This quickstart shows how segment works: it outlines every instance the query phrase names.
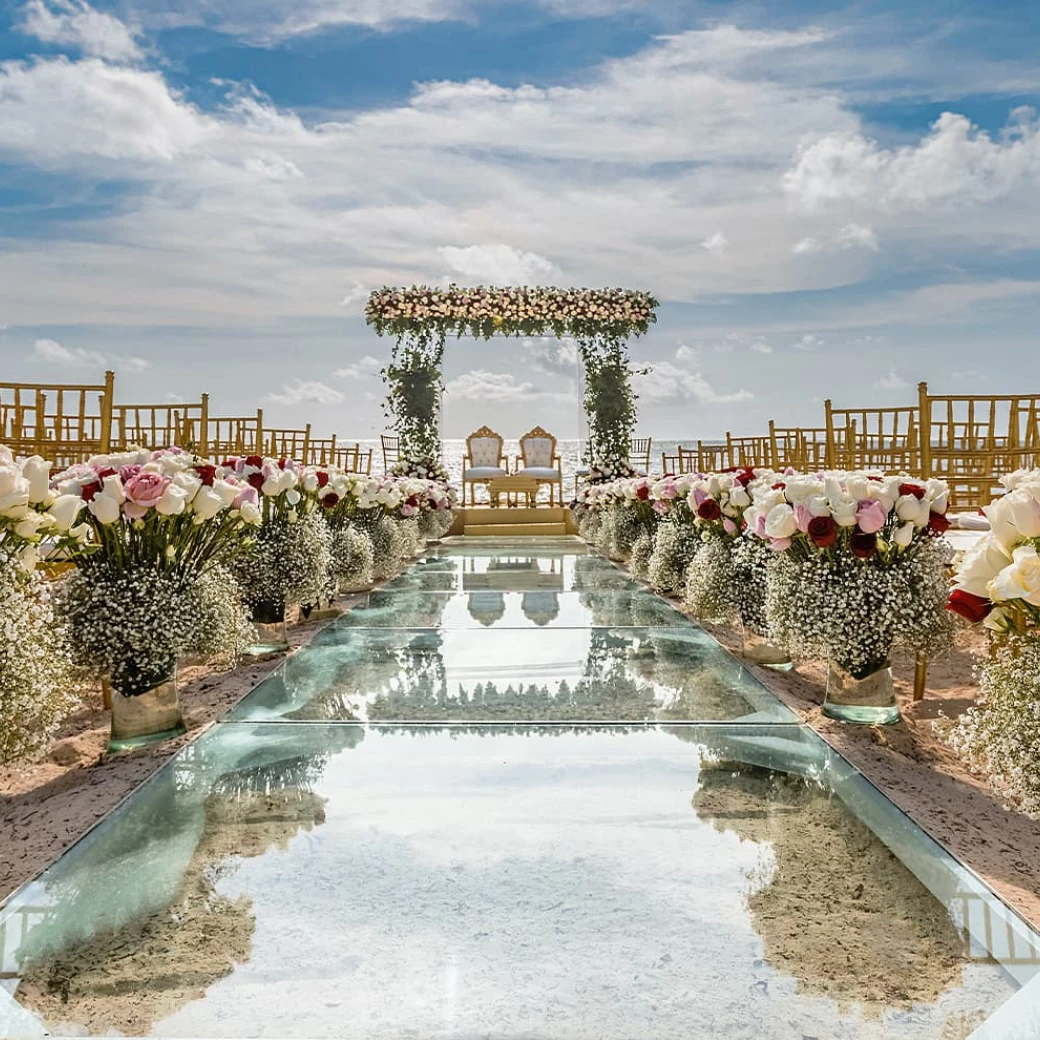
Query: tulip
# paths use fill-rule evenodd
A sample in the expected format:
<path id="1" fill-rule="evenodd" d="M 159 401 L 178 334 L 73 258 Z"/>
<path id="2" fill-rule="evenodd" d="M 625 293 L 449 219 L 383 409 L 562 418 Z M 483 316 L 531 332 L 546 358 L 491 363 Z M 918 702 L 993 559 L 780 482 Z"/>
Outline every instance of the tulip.
<path id="1" fill-rule="evenodd" d="M 103 492 L 94 496 L 87 507 L 100 524 L 107 526 L 117 522 L 122 514 L 122 502 L 107 493 Z"/>
<path id="2" fill-rule="evenodd" d="M 52 463 L 38 456 L 34 456 L 24 461 L 22 465 L 22 474 L 28 482 L 29 501 L 33 504 L 45 502 L 50 495 L 49 478 Z"/>
<path id="3" fill-rule="evenodd" d="M 84 504 L 82 498 L 78 495 L 66 494 L 58 497 L 50 505 L 49 512 L 54 521 L 57 531 L 63 534 L 69 531 L 77 517 Z"/>

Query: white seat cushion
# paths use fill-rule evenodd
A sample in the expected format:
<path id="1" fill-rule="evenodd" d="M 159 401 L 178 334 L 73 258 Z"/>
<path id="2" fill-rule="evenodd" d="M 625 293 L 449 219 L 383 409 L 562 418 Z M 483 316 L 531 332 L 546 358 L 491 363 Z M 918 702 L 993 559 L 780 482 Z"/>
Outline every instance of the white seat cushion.
<path id="1" fill-rule="evenodd" d="M 561 477 L 560 471 L 551 467 L 534 466 L 531 466 L 519 469 L 517 475 L 546 479 L 559 480 Z"/>
<path id="2" fill-rule="evenodd" d="M 578 476 L 587 476 L 591 473 L 589 468 L 580 468 L 576 471 Z"/>
<path id="3" fill-rule="evenodd" d="M 463 479 L 469 481 L 492 479 L 498 477 L 503 477 L 507 475 L 505 469 L 497 466 L 475 466 L 464 470 Z"/>

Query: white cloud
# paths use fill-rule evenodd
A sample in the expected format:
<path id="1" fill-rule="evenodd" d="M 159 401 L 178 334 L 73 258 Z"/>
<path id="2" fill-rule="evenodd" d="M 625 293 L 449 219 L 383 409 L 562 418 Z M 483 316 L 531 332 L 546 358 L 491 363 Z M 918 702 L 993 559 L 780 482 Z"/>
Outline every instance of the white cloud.
<path id="1" fill-rule="evenodd" d="M 369 288 L 360 282 L 354 281 L 342 299 L 341 304 L 349 313 L 362 314 L 370 292 Z"/>
<path id="2" fill-rule="evenodd" d="M 919 144 L 887 148 L 859 133 L 830 133 L 803 147 L 793 168 L 784 175 L 784 188 L 793 201 L 810 209 L 829 203 L 851 202 L 880 209 L 913 210 L 925 205 L 974 204 L 999 199 L 1021 185 L 1034 185 L 1040 177 L 1040 122 L 1032 111 L 1019 109 L 1014 120 L 996 140 L 976 126 L 965 116 L 951 112 L 942 113 Z"/>
<path id="3" fill-rule="evenodd" d="M 538 392 L 531 382 L 518 382 L 512 373 L 496 373 L 485 370 L 474 370 L 462 374 L 446 383 L 445 391 L 452 399 L 483 402 L 488 403 L 518 401 L 530 398 Z"/>
<path id="4" fill-rule="evenodd" d="M 90 368 L 101 371 L 110 369 L 128 371 L 142 371 L 150 367 L 150 361 L 140 357 L 129 357 L 98 352 L 76 347 L 69 348 L 52 339 L 42 338 L 36 340 L 32 346 L 32 359 L 65 368 Z"/>
<path id="5" fill-rule="evenodd" d="M 30 0 L 23 9 L 22 21 L 16 26 L 21 32 L 34 36 L 42 42 L 73 47 L 89 56 L 117 62 L 138 60 L 144 57 L 135 40 L 135 33 L 125 24 L 110 14 L 97 11 L 81 0 Z"/>
<path id="6" fill-rule="evenodd" d="M 700 243 L 702 247 L 710 252 L 720 252 L 724 250 L 728 244 L 727 238 L 720 232 L 717 232 L 704 240 Z"/>
<path id="7" fill-rule="evenodd" d="M 446 281 L 462 281 L 472 284 L 479 283 L 502 286 L 559 283 L 559 272 L 551 261 L 534 253 L 521 251 L 505 244 L 464 246 L 463 248 L 443 246 L 438 251 L 453 273 Z"/>
<path id="8" fill-rule="evenodd" d="M 317 404 L 326 405 L 337 404 L 345 401 L 345 394 L 319 381 L 305 381 L 297 379 L 291 383 L 284 384 L 281 393 L 271 392 L 264 397 L 264 401 L 284 405 Z"/>
<path id="9" fill-rule="evenodd" d="M 890 369 L 888 373 L 882 376 L 877 382 L 877 386 L 882 389 L 892 391 L 903 390 L 909 388 L 911 384 L 906 380 L 894 369 Z"/>
<path id="10" fill-rule="evenodd" d="M 164 398 L 165 401 L 171 404 L 181 404 L 185 403 L 185 398 L 181 395 L 174 393 L 167 393 Z"/>
<path id="11" fill-rule="evenodd" d="M 536 339 L 524 339 L 523 346 L 531 357 L 536 367 L 543 371 L 554 374 L 559 374 L 574 377 L 578 364 L 577 344 L 570 338 L 557 339 L 549 337 L 540 337 Z"/>
<path id="12" fill-rule="evenodd" d="M 718 393 L 699 371 L 692 371 L 681 368 L 667 361 L 652 362 L 650 372 L 633 374 L 632 385 L 642 402 L 662 402 L 672 400 L 683 400 L 702 405 L 734 403 L 750 400 L 755 395 L 745 390 L 727 393 Z"/>
<path id="13" fill-rule="evenodd" d="M 952 379 L 959 381 L 969 381 L 973 382 L 985 380 L 989 378 L 987 374 L 978 370 L 964 370 L 962 371 L 952 371 L 950 374 Z"/>
<path id="14" fill-rule="evenodd" d="M 768 342 L 764 340 L 755 340 L 750 344 L 749 349 L 753 352 L 764 354 L 769 354 L 773 353 L 773 348 Z"/>
<path id="15" fill-rule="evenodd" d="M 799 239 L 792 248 L 792 252 L 796 255 L 805 255 L 818 252 L 824 247 L 818 239 L 811 237 Z"/>
<path id="16" fill-rule="evenodd" d="M 840 249 L 847 249 L 860 247 L 875 251 L 879 249 L 878 237 L 871 227 L 854 223 L 850 223 L 839 230 L 835 239 L 835 245 Z"/>
<path id="17" fill-rule="evenodd" d="M 370 355 L 365 355 L 356 362 L 335 370 L 334 375 L 339 378 L 356 380 L 379 375 L 383 367 L 383 362 Z"/>
<path id="18" fill-rule="evenodd" d="M 813 333 L 806 333 L 795 344 L 795 349 L 804 350 L 812 350 L 824 345 L 824 340 L 819 336 Z"/>
<path id="19" fill-rule="evenodd" d="M 695 363 L 699 360 L 699 354 L 697 350 L 685 344 L 680 344 L 675 352 L 675 359 L 682 362 Z"/>

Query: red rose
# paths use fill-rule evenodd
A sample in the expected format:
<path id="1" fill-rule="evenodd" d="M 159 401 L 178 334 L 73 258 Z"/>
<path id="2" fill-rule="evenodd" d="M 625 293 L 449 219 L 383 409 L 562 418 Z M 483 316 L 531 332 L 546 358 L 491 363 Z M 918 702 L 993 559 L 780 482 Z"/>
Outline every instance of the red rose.
<path id="1" fill-rule="evenodd" d="M 955 588 L 950 594 L 946 608 L 973 623 L 980 623 L 991 611 L 993 607 L 992 601 Z"/>
<path id="2" fill-rule="evenodd" d="M 260 472 L 251 474 L 246 478 L 251 487 L 259 491 L 265 482 L 265 478 L 263 472 Z"/>
<path id="3" fill-rule="evenodd" d="M 110 476 L 116 475 L 118 473 L 114 468 L 109 467 L 99 470 L 97 473 L 98 478 L 102 480 Z"/>
<path id="4" fill-rule="evenodd" d="M 285 471 L 288 459 L 284 458 L 281 458 L 278 463 L 280 469 Z"/>
<path id="5" fill-rule="evenodd" d="M 735 479 L 737 483 L 744 487 L 751 483 L 754 479 L 754 469 L 747 467 L 739 471 Z"/>
<path id="6" fill-rule="evenodd" d="M 826 548 L 835 544 L 838 537 L 838 526 L 831 516 L 820 516 L 811 519 L 808 526 L 808 535 L 815 546 L 819 548 Z"/>
<path id="7" fill-rule="evenodd" d="M 875 555 L 877 551 L 877 533 L 872 533 L 868 534 L 858 529 L 853 532 L 850 541 L 851 547 L 855 556 L 861 559 L 868 559 Z"/>
<path id="8" fill-rule="evenodd" d="M 216 473 L 216 467 L 211 465 L 204 464 L 196 466 L 195 470 L 204 486 L 212 486 L 214 482 Z"/>
<path id="9" fill-rule="evenodd" d="M 102 484 L 100 480 L 94 480 L 90 483 L 85 485 L 81 488 L 81 497 L 84 502 L 91 502 L 102 489 Z"/>
<path id="10" fill-rule="evenodd" d="M 324 488 L 329 482 L 330 478 L 328 473 L 324 471 L 317 471 L 316 476 L 319 488 Z"/>
<path id="11" fill-rule="evenodd" d="M 334 508 L 340 500 L 340 498 L 336 493 L 331 493 L 321 499 L 322 505 L 327 509 Z"/>
<path id="12" fill-rule="evenodd" d="M 928 528 L 930 533 L 937 537 L 942 535 L 950 528 L 951 524 L 946 515 L 932 511 L 929 518 Z"/>
<path id="13" fill-rule="evenodd" d="M 246 465 L 257 468 L 261 468 L 263 464 L 263 460 L 262 456 L 256 455 L 246 456 L 245 461 Z"/>
<path id="14" fill-rule="evenodd" d="M 641 486 L 637 489 L 636 496 L 639 501 L 645 501 L 649 499 L 650 495 L 650 489 L 646 486 Z"/>
<path id="15" fill-rule="evenodd" d="M 772 486 L 772 490 L 778 490 L 786 488 L 786 483 L 781 481 L 776 483 Z"/>
<path id="16" fill-rule="evenodd" d="M 707 521 L 715 521 L 721 518 L 722 512 L 718 502 L 713 499 L 706 499 L 697 509 L 697 513 L 698 517 Z"/>
<path id="17" fill-rule="evenodd" d="M 925 496 L 925 489 L 919 485 L 907 483 L 901 483 L 899 486 L 899 494 L 902 496 L 909 495 L 914 497 L 918 500 L 922 500 Z"/>

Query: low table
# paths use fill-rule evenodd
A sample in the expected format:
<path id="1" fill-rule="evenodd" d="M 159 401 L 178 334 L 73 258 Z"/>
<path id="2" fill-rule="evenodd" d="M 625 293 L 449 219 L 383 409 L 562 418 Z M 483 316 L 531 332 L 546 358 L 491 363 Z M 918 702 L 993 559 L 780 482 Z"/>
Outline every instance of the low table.
<path id="1" fill-rule="evenodd" d="M 491 479 L 488 484 L 489 498 L 494 505 L 498 507 L 502 495 L 506 496 L 507 505 L 517 505 L 516 496 L 521 494 L 526 495 L 528 507 L 534 507 L 539 487 L 538 480 L 532 477 L 517 475 L 508 475 Z M 510 503 L 510 495 L 514 499 Z"/>

